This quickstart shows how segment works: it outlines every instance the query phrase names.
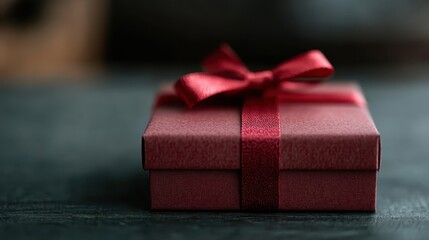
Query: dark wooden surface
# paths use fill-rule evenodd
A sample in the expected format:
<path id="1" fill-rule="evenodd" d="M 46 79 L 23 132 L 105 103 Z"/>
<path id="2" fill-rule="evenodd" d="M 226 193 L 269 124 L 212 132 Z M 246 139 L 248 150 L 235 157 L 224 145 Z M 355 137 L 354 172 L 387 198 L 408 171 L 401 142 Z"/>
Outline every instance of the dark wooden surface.
<path id="1" fill-rule="evenodd" d="M 382 169 L 379 175 L 377 207 L 377 213 L 251 213 L 217 212 L 152 212 L 148 210 L 148 174 L 142 172 L 140 157 L 140 136 L 147 123 L 156 84 L 149 84 L 150 79 L 173 79 L 177 72 L 152 71 L 131 76 L 121 75 L 110 77 L 115 80 L 100 84 L 85 85 L 29 86 L 8 86 L 0 88 L 0 239 L 38 238 L 43 239 L 116 239 L 120 238 L 151 239 L 231 239 L 337 238 L 360 239 L 427 239 L 429 234 L 429 75 L 427 70 L 412 69 L 404 72 L 392 69 L 362 72 L 359 68 L 344 75 L 361 81 L 377 126 L 382 135 L 383 153 Z"/>

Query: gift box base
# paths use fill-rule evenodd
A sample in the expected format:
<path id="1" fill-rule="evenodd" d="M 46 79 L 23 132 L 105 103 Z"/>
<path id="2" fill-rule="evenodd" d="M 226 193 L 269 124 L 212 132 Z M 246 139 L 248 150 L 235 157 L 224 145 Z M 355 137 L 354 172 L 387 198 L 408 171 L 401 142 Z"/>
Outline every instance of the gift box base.
<path id="1" fill-rule="evenodd" d="M 285 170 L 280 172 L 279 181 L 279 210 L 284 211 L 375 211 L 376 200 L 376 171 L 289 171 Z M 151 208 L 156 210 L 240 210 L 240 201 L 240 172 L 235 170 L 150 170 Z"/>

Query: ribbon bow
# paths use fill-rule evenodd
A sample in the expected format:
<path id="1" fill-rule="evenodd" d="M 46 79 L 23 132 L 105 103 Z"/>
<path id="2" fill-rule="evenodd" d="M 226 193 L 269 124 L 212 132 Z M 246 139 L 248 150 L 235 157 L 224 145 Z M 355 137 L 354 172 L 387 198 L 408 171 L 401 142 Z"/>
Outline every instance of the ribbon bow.
<path id="1" fill-rule="evenodd" d="M 289 82 L 314 83 L 333 74 L 334 70 L 332 66 L 322 53 L 317 50 L 310 51 L 284 62 L 273 69 L 259 72 L 250 72 L 228 45 L 221 45 L 219 49 L 207 57 L 203 64 L 208 72 L 191 73 L 180 78 L 175 85 L 176 92 L 186 103 L 190 107 L 210 97 L 226 93 L 242 95 L 244 100 L 241 113 L 241 207 L 245 210 L 278 210 L 279 191 L 278 187 L 279 175 L 280 143 L 280 123 L 278 105 L 278 98 L 270 96 L 252 96 L 247 92 L 260 91 L 266 93 L 268 88 L 280 88 L 280 83 Z"/>
<path id="2" fill-rule="evenodd" d="M 204 60 L 203 65 L 207 72 L 199 72 L 187 74 L 179 79 L 175 84 L 176 91 L 189 107 L 191 107 L 200 102 L 210 97 L 224 93 L 232 93 L 243 94 L 253 90 L 263 90 L 269 87 L 278 86 L 283 82 L 299 82 L 314 83 L 333 74 L 334 68 L 320 50 L 311 50 L 288 60 L 270 70 L 255 72 L 249 71 L 245 65 L 235 53 L 227 44 L 223 44 L 213 53 Z"/>

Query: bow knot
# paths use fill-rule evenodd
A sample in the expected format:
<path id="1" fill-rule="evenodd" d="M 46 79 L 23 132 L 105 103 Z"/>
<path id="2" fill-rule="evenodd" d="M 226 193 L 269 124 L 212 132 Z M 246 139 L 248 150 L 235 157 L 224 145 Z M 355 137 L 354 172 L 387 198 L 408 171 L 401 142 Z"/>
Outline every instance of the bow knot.
<path id="1" fill-rule="evenodd" d="M 272 72 L 268 70 L 264 71 L 254 72 L 248 72 L 246 75 L 245 79 L 248 83 L 248 88 L 252 90 L 261 90 L 273 84 L 274 80 Z"/>
<path id="2" fill-rule="evenodd" d="M 262 91 L 270 86 L 280 85 L 280 83 L 288 81 L 293 82 L 314 83 L 333 74 L 334 69 L 322 52 L 315 50 L 309 51 L 282 63 L 271 70 L 256 72 L 249 71 L 245 65 L 229 46 L 224 44 L 216 51 L 207 57 L 203 63 L 206 72 L 191 73 L 182 77 L 176 82 L 175 87 L 177 93 L 186 103 L 190 107 L 210 97 L 226 93 L 245 94 L 250 90 L 257 90 Z"/>

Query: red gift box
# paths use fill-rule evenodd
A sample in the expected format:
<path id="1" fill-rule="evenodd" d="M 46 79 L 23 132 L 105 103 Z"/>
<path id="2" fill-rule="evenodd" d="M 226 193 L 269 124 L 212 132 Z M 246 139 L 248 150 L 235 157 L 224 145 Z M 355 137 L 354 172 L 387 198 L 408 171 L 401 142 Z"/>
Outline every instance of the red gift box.
<path id="1" fill-rule="evenodd" d="M 296 211 L 310 210 L 315 211 L 374 211 L 376 204 L 376 179 L 380 164 L 380 136 L 371 118 L 359 88 L 354 83 L 323 83 L 308 88 L 303 91 L 285 94 L 276 94 L 276 113 L 278 117 L 265 120 L 256 119 L 263 128 L 274 124 L 262 121 L 278 121 L 279 130 L 278 145 L 271 150 L 273 142 L 270 138 L 265 142 L 266 132 L 254 134 L 253 138 L 262 138 L 263 141 L 247 143 L 244 125 L 256 120 L 242 117 L 246 109 L 242 101 L 219 100 L 212 102 L 205 102 L 189 109 L 171 86 L 162 89 L 155 105 L 152 117 L 143 136 L 143 164 L 145 169 L 150 171 L 151 208 L 157 210 L 265 210 Z M 275 164 L 273 169 L 265 157 L 270 159 L 273 153 Z"/>

